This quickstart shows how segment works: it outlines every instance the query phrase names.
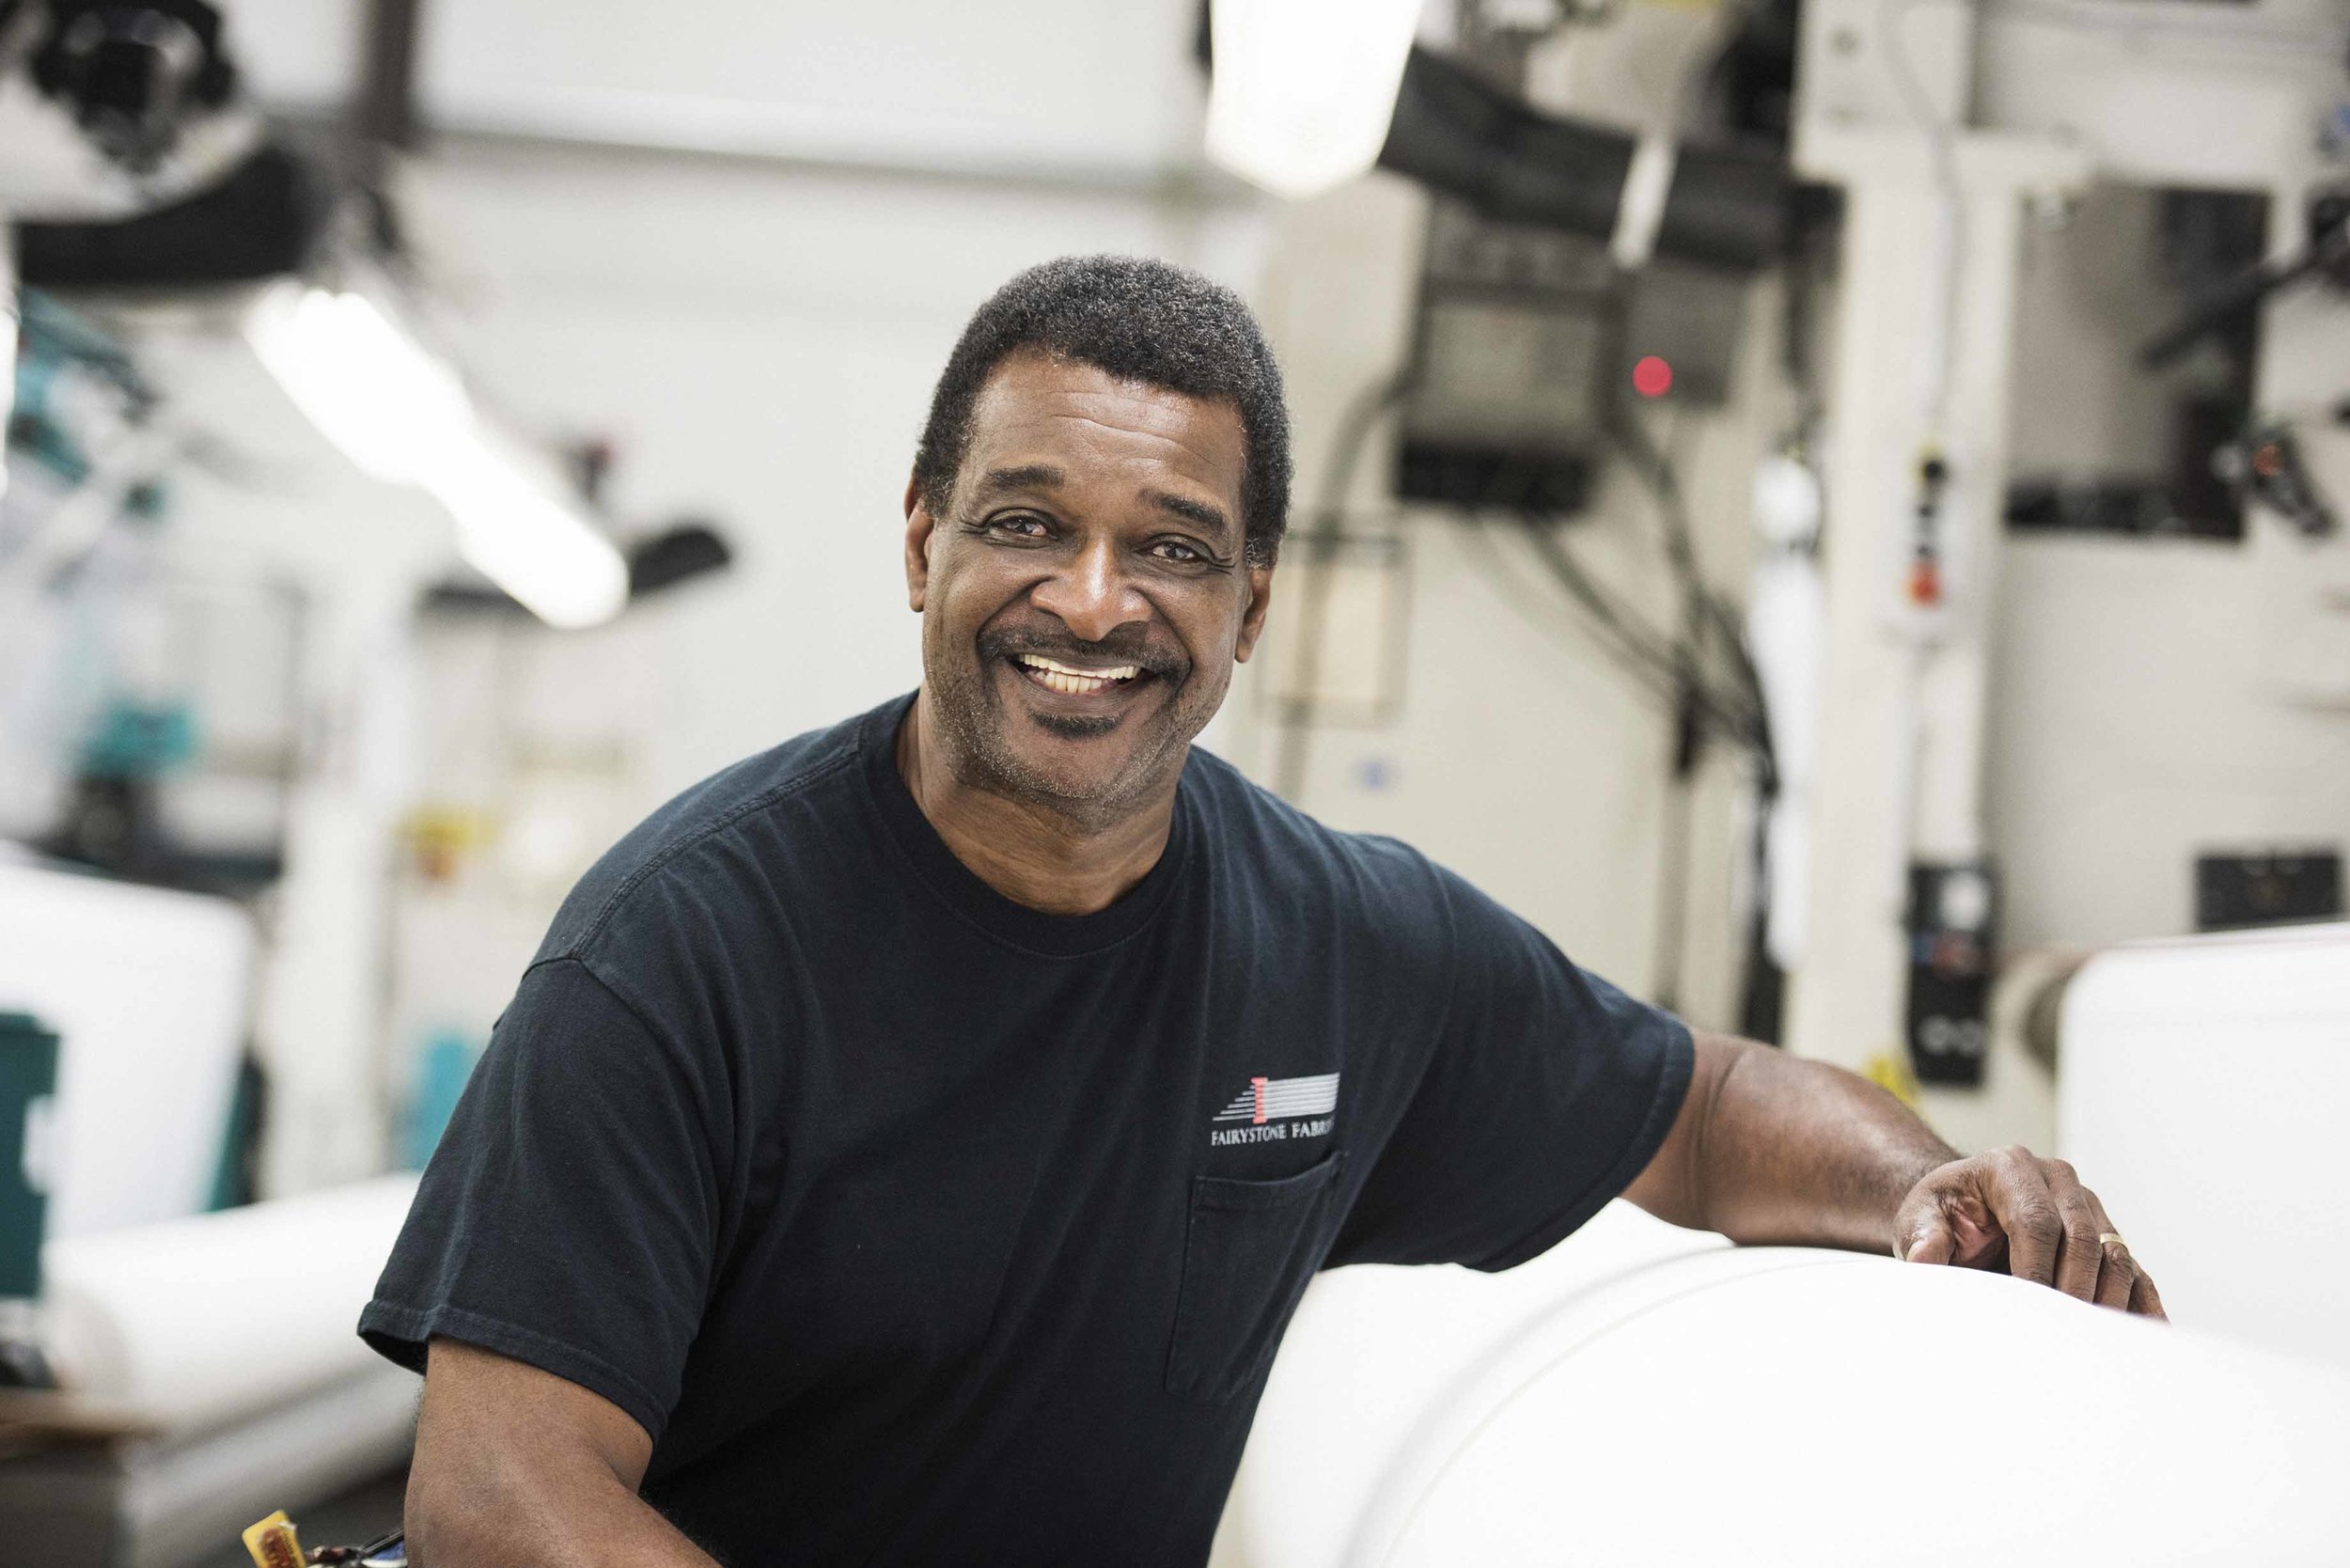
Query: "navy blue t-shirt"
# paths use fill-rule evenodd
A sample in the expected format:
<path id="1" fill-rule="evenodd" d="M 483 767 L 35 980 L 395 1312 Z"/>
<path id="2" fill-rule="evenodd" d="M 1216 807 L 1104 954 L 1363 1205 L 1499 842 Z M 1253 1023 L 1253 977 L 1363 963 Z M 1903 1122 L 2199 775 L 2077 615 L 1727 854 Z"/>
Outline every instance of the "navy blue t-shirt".
<path id="1" fill-rule="evenodd" d="M 894 763 L 903 698 L 731 767 L 660 809 L 582 879 L 526 973 L 431 1163 L 360 1332 L 385 1356 L 419 1367 L 430 1336 L 459 1339 L 545 1369 L 618 1404 L 655 1440 L 643 1496 L 728 1563 L 1203 1561 L 1278 1338 L 1315 1269 L 1361 1261 L 1511 1267 L 1563 1238 L 1636 1177 L 1671 1125 L 1692 1069 L 1682 1026 L 1579 970 L 1531 927 L 1400 842 L 1329 831 L 1198 750 L 1183 771 L 1166 855 L 1133 891 L 1097 915 L 1058 917 L 1007 901 L 958 861 L 918 810 Z"/>

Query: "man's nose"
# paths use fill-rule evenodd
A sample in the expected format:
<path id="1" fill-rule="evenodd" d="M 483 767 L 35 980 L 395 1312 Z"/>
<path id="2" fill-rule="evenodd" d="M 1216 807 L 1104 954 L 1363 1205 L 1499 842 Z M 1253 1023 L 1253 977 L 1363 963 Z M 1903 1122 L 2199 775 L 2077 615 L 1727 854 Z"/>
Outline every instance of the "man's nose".
<path id="1" fill-rule="evenodd" d="M 1152 613 L 1150 603 L 1126 576 L 1120 554 L 1114 541 L 1104 540 L 1089 543 L 1076 557 L 1030 591 L 1031 604 L 1064 622 L 1073 636 L 1084 642 L 1101 642 L 1122 624 L 1148 620 Z"/>

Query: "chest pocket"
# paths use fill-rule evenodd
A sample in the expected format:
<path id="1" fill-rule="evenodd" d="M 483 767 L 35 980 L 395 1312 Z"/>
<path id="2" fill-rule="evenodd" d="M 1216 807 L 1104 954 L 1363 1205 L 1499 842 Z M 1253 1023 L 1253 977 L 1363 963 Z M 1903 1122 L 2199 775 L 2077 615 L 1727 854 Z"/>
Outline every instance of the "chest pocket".
<path id="1" fill-rule="evenodd" d="M 1303 1172 L 1271 1181 L 1197 1176 L 1193 1185 L 1176 1316 L 1167 1370 L 1167 1392 L 1185 1398 L 1223 1403 L 1263 1373 L 1285 1325 L 1335 1236 L 1342 1215 L 1338 1200 L 1346 1155 L 1341 1149 Z"/>

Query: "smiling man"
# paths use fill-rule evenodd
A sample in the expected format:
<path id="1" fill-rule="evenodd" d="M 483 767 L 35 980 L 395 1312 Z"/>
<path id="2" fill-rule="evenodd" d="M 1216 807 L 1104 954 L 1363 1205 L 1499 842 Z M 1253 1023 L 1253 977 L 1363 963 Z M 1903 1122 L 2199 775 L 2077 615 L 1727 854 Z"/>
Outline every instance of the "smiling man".
<path id="1" fill-rule="evenodd" d="M 2070 1168 L 2015 1150 L 1962 1159 L 1887 1095 L 1849 1074 L 1684 1027 L 1582 972 L 1534 930 L 1402 843 L 1329 832 L 1191 746 L 1265 624 L 1291 467 L 1277 368 L 1241 302 L 1169 265 L 1098 257 L 1051 263 L 1017 276 L 975 315 L 941 378 L 906 494 L 906 578 L 924 637 L 920 691 L 743 762 L 673 801 L 613 849 L 567 901 L 457 1112 L 361 1328 L 378 1350 L 427 1372 L 406 1519 L 418 1565 L 1202 1561 L 1276 1346 L 1312 1273 L 1354 1261 L 1507 1268 L 1546 1250 L 1619 1193 L 1678 1224 L 2009 1271 L 2107 1306 L 2158 1313 L 2154 1292 Z"/>

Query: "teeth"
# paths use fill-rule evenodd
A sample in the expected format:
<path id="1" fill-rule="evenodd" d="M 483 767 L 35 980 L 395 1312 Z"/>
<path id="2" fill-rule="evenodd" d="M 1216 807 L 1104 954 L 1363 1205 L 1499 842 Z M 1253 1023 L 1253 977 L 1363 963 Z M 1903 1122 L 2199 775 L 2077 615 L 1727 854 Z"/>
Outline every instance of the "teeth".
<path id="1" fill-rule="evenodd" d="M 1119 682 L 1134 678 L 1139 673 L 1139 666 L 1126 666 L 1089 671 L 1064 665 L 1042 655 L 1021 654 L 1018 659 L 1040 682 L 1050 689 L 1068 695 L 1094 695 L 1108 689 Z"/>

